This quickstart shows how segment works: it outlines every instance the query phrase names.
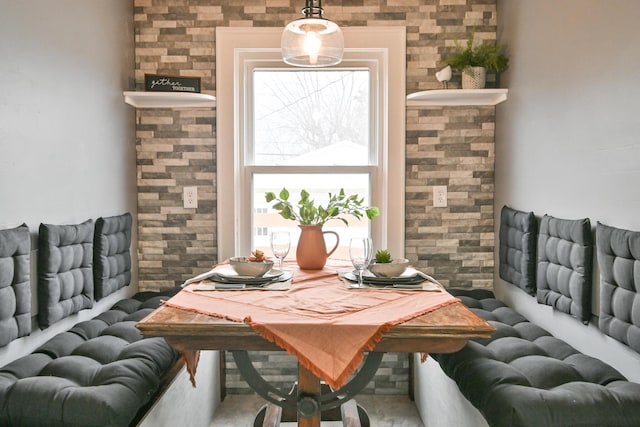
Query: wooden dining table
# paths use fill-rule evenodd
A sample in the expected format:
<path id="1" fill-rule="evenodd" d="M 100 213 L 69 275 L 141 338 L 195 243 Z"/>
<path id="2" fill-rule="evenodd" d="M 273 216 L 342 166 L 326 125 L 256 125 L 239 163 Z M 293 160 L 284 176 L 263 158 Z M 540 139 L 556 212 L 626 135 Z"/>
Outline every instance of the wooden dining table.
<path id="1" fill-rule="evenodd" d="M 164 337 L 169 344 L 184 354 L 192 354 L 200 350 L 230 350 L 239 361 L 247 360 L 246 351 L 260 351 L 283 350 L 282 348 L 258 334 L 249 324 L 164 305 L 153 312 L 136 325 L 145 336 Z M 472 312 L 460 302 L 454 302 L 430 312 L 392 326 L 385 331 L 363 363 L 371 366 L 367 369 L 362 367 L 359 371 L 368 371 L 371 377 L 377 368 L 383 353 L 388 352 L 450 353 L 460 350 L 471 338 L 489 338 L 496 329 Z M 293 404 L 298 408 L 298 426 L 307 427 L 319 427 L 321 423 L 320 406 L 333 403 L 320 400 L 317 396 L 321 393 L 321 378 L 299 363 L 298 368 L 297 399 Z M 248 381 L 254 389 L 266 389 L 270 392 L 262 396 L 283 407 L 286 403 L 287 396 L 280 395 L 273 398 L 274 390 L 254 377 L 259 376 L 250 366 L 243 376 L 253 379 L 253 383 Z M 345 385 L 345 391 L 337 390 L 331 397 L 341 403 L 345 400 L 344 394 L 349 394 L 348 400 L 371 378 L 352 381 L 361 385 Z"/>

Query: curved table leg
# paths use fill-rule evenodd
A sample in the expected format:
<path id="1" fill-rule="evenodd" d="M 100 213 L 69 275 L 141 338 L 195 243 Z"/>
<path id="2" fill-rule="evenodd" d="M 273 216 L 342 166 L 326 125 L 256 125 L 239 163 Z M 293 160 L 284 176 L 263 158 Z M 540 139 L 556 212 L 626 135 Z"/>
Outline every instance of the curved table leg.
<path id="1" fill-rule="evenodd" d="M 243 378 L 256 393 L 268 401 L 285 409 L 295 410 L 304 418 L 318 417 L 322 411 L 336 408 L 350 400 L 365 387 L 374 376 L 380 365 L 384 353 L 378 352 L 369 352 L 357 373 L 343 386 L 337 390 L 320 395 L 320 379 L 301 366 L 299 372 L 299 388 L 298 393 L 284 392 L 274 387 L 266 381 L 255 368 L 250 359 L 247 351 L 231 351 L 234 359 Z M 300 378 L 301 372 L 304 378 Z"/>

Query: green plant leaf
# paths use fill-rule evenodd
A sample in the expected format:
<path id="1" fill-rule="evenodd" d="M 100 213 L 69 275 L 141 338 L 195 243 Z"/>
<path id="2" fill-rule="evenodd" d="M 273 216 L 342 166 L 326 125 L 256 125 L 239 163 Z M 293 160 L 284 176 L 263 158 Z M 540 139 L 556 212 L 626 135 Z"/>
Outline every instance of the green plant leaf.
<path id="1" fill-rule="evenodd" d="M 281 209 L 280 214 L 284 219 L 292 219 L 292 212 L 290 207 L 289 206 L 285 206 Z"/>
<path id="2" fill-rule="evenodd" d="M 505 46 L 496 44 L 482 43 L 474 47 L 474 31 L 467 40 L 465 48 L 456 40 L 456 51 L 446 58 L 446 62 L 456 71 L 462 71 L 469 67 L 484 67 L 487 71 L 498 72 L 505 71 L 508 67 L 509 63 Z"/>
<path id="3" fill-rule="evenodd" d="M 390 263 L 392 262 L 392 258 L 390 252 L 386 249 L 382 250 L 378 250 L 375 255 L 375 262 L 378 263 Z"/>
<path id="4" fill-rule="evenodd" d="M 343 188 L 336 194 L 329 193 L 329 201 L 326 206 L 315 206 L 314 200 L 310 198 L 310 194 L 304 188 L 300 193 L 300 199 L 297 204 L 297 213 L 292 204 L 288 201 L 290 194 L 285 187 L 279 192 L 279 198 L 272 192 L 265 192 L 265 199 L 269 202 L 276 201 L 271 207 L 278 212 L 281 217 L 299 222 L 302 225 L 322 225 L 330 219 L 337 219 L 348 225 L 348 220 L 341 215 L 350 215 L 360 220 L 365 213 L 370 220 L 379 215 L 379 209 L 376 207 L 363 207 L 364 202 L 364 198 L 356 194 L 347 196 Z"/>
<path id="5" fill-rule="evenodd" d="M 368 219 L 370 220 L 379 215 L 380 215 L 380 213 L 379 208 L 375 207 L 371 207 L 367 209 L 366 210 L 366 214 Z"/>

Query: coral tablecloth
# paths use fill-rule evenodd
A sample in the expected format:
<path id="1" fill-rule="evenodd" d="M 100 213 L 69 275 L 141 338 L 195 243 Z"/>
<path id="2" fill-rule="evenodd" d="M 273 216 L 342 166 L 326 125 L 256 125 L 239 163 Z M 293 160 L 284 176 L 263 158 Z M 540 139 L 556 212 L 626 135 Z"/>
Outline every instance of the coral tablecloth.
<path id="1" fill-rule="evenodd" d="M 338 269 L 348 268 L 348 264 L 334 265 L 319 271 L 295 270 L 291 289 L 282 292 L 262 291 L 194 291 L 195 284 L 187 286 L 179 293 L 164 303 L 169 306 L 248 324 L 265 339 L 274 343 L 296 357 L 300 363 L 335 389 L 340 388 L 361 363 L 364 357 L 363 352 L 372 350 L 384 332 L 393 326 L 458 301 L 446 291 L 430 292 L 377 289 L 348 289 L 337 274 Z M 193 383 L 198 356 L 195 352 L 183 354 Z"/>

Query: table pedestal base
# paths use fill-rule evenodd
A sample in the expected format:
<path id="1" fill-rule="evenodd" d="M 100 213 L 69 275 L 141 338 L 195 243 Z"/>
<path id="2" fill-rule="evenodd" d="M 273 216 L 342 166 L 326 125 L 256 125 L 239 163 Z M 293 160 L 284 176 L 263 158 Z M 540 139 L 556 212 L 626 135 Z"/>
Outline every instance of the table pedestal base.
<path id="1" fill-rule="evenodd" d="M 370 427 L 370 420 L 367 412 L 362 406 L 358 405 L 355 399 L 352 399 L 343 403 L 340 407 L 322 411 L 320 415 L 320 422 L 325 421 L 342 421 L 342 427 Z M 286 409 L 271 403 L 269 403 L 260 408 L 254 420 L 253 427 L 279 427 L 282 422 L 294 422 L 298 421 L 298 416 L 297 411 Z M 331 392 L 329 386 L 323 383 L 321 386 L 321 394 L 327 394 Z M 294 397 L 297 393 L 297 385 L 293 387 L 290 393 Z"/>
<path id="2" fill-rule="evenodd" d="M 298 382 L 296 387 L 288 393 L 282 392 L 266 382 L 252 364 L 247 351 L 231 351 L 234 359 L 243 378 L 251 387 L 259 395 L 272 404 L 266 406 L 262 424 L 253 424 L 263 426 L 278 426 L 280 418 L 285 414 L 294 413 L 299 427 L 319 427 L 322 416 L 328 414 L 330 410 L 340 408 L 343 425 L 352 427 L 369 426 L 369 419 L 365 411 L 352 401 L 353 397 L 363 389 L 372 379 L 379 367 L 384 353 L 380 352 L 370 352 L 359 369 L 347 383 L 338 390 L 331 390 L 327 385 L 321 385 L 320 379 L 307 369 L 299 364 L 298 369 Z M 277 424 L 264 422 L 273 418 Z M 364 417 L 359 416 L 360 410 L 364 413 Z M 366 424 L 360 420 L 366 420 Z"/>

